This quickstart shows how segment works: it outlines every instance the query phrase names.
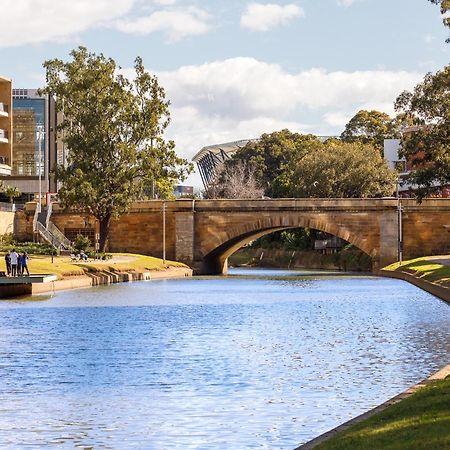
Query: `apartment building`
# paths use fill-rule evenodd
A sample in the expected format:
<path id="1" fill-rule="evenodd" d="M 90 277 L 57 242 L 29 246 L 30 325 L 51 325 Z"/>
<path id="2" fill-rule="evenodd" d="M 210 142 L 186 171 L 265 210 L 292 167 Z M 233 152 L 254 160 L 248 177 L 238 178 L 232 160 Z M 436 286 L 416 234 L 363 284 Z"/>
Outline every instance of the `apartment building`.
<path id="1" fill-rule="evenodd" d="M 0 76 L 0 176 L 7 176 L 11 174 L 12 166 L 13 138 L 12 129 L 13 124 L 12 111 L 12 82 L 10 79 Z"/>
<path id="2" fill-rule="evenodd" d="M 9 163 L 11 168 L 9 174 L 0 174 L 0 178 L 5 184 L 17 187 L 23 195 L 19 201 L 23 202 L 35 199 L 41 191 L 42 197 L 48 192 L 56 192 L 57 188 L 52 171 L 58 159 L 58 145 L 56 139 L 56 131 L 57 115 L 54 99 L 47 96 L 40 96 L 36 89 L 11 89 L 12 105 L 9 109 L 13 122 L 11 134 L 13 143 Z"/>

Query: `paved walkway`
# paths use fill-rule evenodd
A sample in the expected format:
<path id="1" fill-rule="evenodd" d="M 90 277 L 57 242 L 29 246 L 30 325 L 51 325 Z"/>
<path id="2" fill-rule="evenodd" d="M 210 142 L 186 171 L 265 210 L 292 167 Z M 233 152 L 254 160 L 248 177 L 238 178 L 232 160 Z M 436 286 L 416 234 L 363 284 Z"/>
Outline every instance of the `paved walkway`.
<path id="1" fill-rule="evenodd" d="M 441 256 L 431 256 L 427 258 L 428 261 L 448 266 L 450 266 L 450 258 L 444 258 Z"/>

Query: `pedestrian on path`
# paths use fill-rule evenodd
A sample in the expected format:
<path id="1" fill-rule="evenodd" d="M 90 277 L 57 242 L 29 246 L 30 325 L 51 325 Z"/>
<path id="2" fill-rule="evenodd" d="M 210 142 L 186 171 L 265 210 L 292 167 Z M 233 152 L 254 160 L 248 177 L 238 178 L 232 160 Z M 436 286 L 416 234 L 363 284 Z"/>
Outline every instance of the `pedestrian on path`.
<path id="1" fill-rule="evenodd" d="M 9 276 L 11 275 L 11 260 L 10 251 L 8 251 L 5 256 L 6 272 L 8 277 Z"/>
<path id="2" fill-rule="evenodd" d="M 16 275 L 17 277 L 18 255 L 14 248 L 10 254 L 11 268 L 11 276 L 15 277 Z"/>
<path id="3" fill-rule="evenodd" d="M 24 276 L 24 272 L 26 271 L 28 277 L 30 274 L 27 266 L 27 262 L 29 258 L 26 252 L 23 252 L 19 257 L 20 276 Z"/>

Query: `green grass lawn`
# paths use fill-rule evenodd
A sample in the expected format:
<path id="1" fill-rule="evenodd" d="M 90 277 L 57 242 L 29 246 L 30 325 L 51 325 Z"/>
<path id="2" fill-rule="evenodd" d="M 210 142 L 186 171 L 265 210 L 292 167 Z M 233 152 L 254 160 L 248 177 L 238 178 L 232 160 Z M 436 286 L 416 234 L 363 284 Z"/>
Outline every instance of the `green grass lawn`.
<path id="1" fill-rule="evenodd" d="M 82 275 L 88 272 L 97 272 L 102 270 L 123 272 L 130 271 L 140 271 L 163 270 L 169 267 L 186 267 L 184 264 L 167 260 L 165 266 L 160 258 L 136 254 L 116 253 L 111 260 L 105 261 L 94 261 L 86 263 L 72 262 L 69 256 L 54 257 L 54 263 L 51 262 L 51 256 L 31 255 L 28 264 L 30 274 L 55 274 L 60 279 L 72 276 Z"/>
<path id="2" fill-rule="evenodd" d="M 386 267 L 382 270 L 395 271 L 403 271 L 411 273 L 420 278 L 443 285 L 450 284 L 450 267 L 434 261 L 428 257 L 423 257 L 399 263 L 397 262 Z M 440 257 L 443 259 L 450 259 L 450 257 L 448 255 Z"/>
<path id="3" fill-rule="evenodd" d="M 354 426 L 316 447 L 314 447 L 318 450 L 450 450 L 450 377 L 444 380 L 435 382 L 418 391 L 411 396 L 380 413 Z"/>

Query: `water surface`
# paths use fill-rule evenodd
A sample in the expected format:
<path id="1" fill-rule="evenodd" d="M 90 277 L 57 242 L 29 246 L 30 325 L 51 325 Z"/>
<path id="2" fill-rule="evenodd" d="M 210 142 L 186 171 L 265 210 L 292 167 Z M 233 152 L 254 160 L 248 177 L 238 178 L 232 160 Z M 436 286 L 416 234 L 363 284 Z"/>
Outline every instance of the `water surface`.
<path id="1" fill-rule="evenodd" d="M 450 347 L 450 311 L 448 305 L 403 281 L 369 277 L 324 278 L 313 276 L 301 277 L 298 272 L 233 271 L 247 276 L 239 277 L 142 282 L 63 292 L 33 300 L 0 302 L 0 449 L 40 448 L 151 449 L 291 449 L 346 420 L 382 402 L 429 375 L 447 363 Z M 289 276 L 279 279 L 273 277 L 278 274 Z"/>

